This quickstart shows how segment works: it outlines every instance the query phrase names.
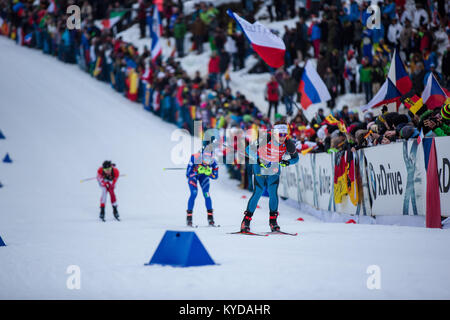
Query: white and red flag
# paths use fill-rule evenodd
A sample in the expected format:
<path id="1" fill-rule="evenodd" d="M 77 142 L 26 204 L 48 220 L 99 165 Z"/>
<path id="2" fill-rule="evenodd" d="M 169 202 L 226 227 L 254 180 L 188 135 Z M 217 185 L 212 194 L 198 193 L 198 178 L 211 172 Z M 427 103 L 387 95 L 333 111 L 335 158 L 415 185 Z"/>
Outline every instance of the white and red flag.
<path id="1" fill-rule="evenodd" d="M 284 65 L 284 57 L 286 49 L 283 40 L 274 34 L 266 27 L 257 21 L 253 25 L 230 10 L 226 12 L 237 22 L 251 44 L 254 51 L 270 66 L 274 68 L 278 68 Z"/>

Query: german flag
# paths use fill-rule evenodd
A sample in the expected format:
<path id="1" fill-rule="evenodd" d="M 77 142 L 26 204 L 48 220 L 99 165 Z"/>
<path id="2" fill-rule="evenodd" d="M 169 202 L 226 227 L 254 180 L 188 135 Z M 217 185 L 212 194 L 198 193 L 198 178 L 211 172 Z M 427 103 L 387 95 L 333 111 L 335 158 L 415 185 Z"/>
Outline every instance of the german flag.
<path id="1" fill-rule="evenodd" d="M 413 97 L 407 97 L 407 98 L 403 100 L 403 102 L 406 108 L 407 108 L 414 114 L 415 114 L 424 106 L 422 98 L 421 98 L 416 95 L 411 96 Z"/>
<path id="2" fill-rule="evenodd" d="M 345 152 L 347 156 L 346 159 L 346 164 L 347 186 L 347 190 L 350 200 L 355 206 L 357 205 L 359 201 L 358 188 L 358 173 L 357 166 L 355 166 L 355 161 L 352 150 L 349 150 Z"/>
<path id="3" fill-rule="evenodd" d="M 190 107 L 190 111 L 191 119 L 194 120 L 196 119 L 196 107 L 197 106 L 193 105 Z"/>
<path id="4" fill-rule="evenodd" d="M 331 115 L 326 116 L 324 122 L 327 124 L 337 126 L 339 122 L 338 120 L 333 117 L 333 115 L 329 114 Z"/>
<path id="5" fill-rule="evenodd" d="M 341 151 L 335 154 L 335 159 L 334 182 L 334 197 L 335 203 L 342 203 L 344 199 L 348 192 L 347 176 L 346 171 L 347 166 L 345 154 L 345 151 Z"/>
<path id="6" fill-rule="evenodd" d="M 330 114 L 325 118 L 324 123 L 334 126 L 337 126 L 340 132 L 345 133 L 347 132 L 347 129 L 345 124 L 342 120 L 338 120 L 335 118 Z"/>

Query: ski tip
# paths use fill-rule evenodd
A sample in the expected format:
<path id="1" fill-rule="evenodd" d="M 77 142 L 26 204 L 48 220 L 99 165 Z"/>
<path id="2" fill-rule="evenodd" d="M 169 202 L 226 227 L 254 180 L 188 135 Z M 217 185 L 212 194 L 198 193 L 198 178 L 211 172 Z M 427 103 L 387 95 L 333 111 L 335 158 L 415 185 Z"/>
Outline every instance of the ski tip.
<path id="1" fill-rule="evenodd" d="M 269 236 L 269 234 L 265 233 L 260 233 L 246 232 L 239 231 L 235 232 L 227 233 L 229 234 L 240 234 L 244 235 L 259 236 Z"/>
<path id="2" fill-rule="evenodd" d="M 280 231 L 274 231 L 270 232 L 267 232 L 267 234 L 276 235 L 283 235 L 296 236 L 299 234 L 297 233 L 292 233 Z"/>

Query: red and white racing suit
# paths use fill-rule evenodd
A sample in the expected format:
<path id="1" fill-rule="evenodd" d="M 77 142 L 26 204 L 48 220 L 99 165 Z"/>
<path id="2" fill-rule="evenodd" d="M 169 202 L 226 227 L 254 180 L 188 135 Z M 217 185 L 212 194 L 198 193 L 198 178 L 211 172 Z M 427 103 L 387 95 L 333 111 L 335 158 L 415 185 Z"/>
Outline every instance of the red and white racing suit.
<path id="1" fill-rule="evenodd" d="M 117 206 L 116 197 L 114 192 L 114 188 L 119 176 L 119 171 L 118 169 L 114 167 L 109 176 L 104 172 L 102 167 L 100 167 L 97 172 L 97 180 L 102 190 L 102 193 L 100 201 L 101 203 L 101 207 L 105 207 L 107 193 L 111 194 L 110 195 L 111 201 L 112 206 Z"/>

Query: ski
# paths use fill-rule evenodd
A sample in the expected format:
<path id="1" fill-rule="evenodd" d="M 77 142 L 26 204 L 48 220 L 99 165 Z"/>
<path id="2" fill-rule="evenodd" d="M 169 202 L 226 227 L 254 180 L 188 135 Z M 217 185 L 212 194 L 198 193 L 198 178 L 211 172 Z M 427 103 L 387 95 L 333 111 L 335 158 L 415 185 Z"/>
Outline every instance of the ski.
<path id="1" fill-rule="evenodd" d="M 221 227 L 221 225 L 217 225 L 215 224 L 213 225 L 208 225 L 198 226 L 201 227 Z"/>
<path id="2" fill-rule="evenodd" d="M 187 227 L 194 228 L 198 228 L 198 225 L 187 225 Z"/>
<path id="3" fill-rule="evenodd" d="M 117 221 L 121 221 L 120 218 L 116 217 L 115 218 Z"/>
<path id="4" fill-rule="evenodd" d="M 267 232 L 264 234 L 271 235 L 285 235 L 296 236 L 299 234 L 297 233 L 292 233 L 280 231 L 270 231 L 272 232 Z"/>
<path id="5" fill-rule="evenodd" d="M 236 232 L 232 232 L 227 234 L 240 234 L 244 235 L 259 236 L 267 236 L 270 234 L 263 233 L 259 233 L 247 232 L 240 231 Z"/>

